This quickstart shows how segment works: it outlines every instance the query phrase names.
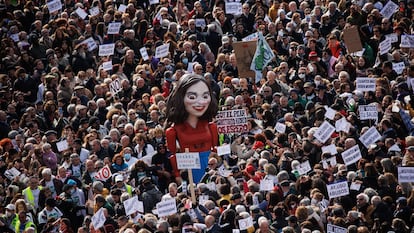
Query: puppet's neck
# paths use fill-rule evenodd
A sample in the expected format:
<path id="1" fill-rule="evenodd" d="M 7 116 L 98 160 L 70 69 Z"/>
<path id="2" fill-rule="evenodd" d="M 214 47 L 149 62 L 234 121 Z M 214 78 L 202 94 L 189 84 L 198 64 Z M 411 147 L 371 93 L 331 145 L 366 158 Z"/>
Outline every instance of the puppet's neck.
<path id="1" fill-rule="evenodd" d="M 187 120 L 186 121 L 191 127 L 196 128 L 197 126 L 198 120 L 199 120 L 197 116 L 188 116 Z"/>

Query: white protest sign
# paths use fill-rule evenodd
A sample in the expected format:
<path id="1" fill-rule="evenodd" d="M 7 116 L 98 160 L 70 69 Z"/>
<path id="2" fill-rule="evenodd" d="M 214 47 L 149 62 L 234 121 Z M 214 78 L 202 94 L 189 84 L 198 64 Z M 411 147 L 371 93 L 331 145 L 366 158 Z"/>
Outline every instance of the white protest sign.
<path id="1" fill-rule="evenodd" d="M 392 0 L 388 1 L 386 5 L 381 9 L 381 12 L 380 12 L 383 17 L 388 19 L 394 14 L 397 9 L 398 11 L 399 6 L 392 1 L 390 1 Z"/>
<path id="2" fill-rule="evenodd" d="M 53 0 L 51 1 L 46 3 L 49 11 L 49 13 L 53 13 L 62 9 L 62 4 L 60 0 Z"/>
<path id="3" fill-rule="evenodd" d="M 159 3 L 161 1 L 157 0 L 149 0 L 150 5 L 154 5 Z"/>
<path id="4" fill-rule="evenodd" d="M 168 199 L 167 199 L 156 204 L 157 211 L 158 213 L 158 217 L 163 217 L 171 215 L 177 213 L 176 201 L 172 198 Z"/>
<path id="5" fill-rule="evenodd" d="M 337 153 L 336 145 L 334 144 L 330 144 L 332 145 L 324 146 L 320 149 L 322 149 L 322 153 L 328 153 L 332 155 L 336 155 Z"/>
<path id="6" fill-rule="evenodd" d="M 329 224 L 327 224 L 327 233 L 346 233 L 348 232 L 347 228 L 340 227 L 335 225 Z"/>
<path id="7" fill-rule="evenodd" d="M 109 56 L 114 54 L 115 44 L 116 43 L 110 43 L 112 44 L 107 44 L 99 45 L 99 50 L 98 55 L 101 56 Z"/>
<path id="8" fill-rule="evenodd" d="M 274 186 L 273 180 L 269 179 L 264 179 L 260 181 L 260 191 L 269 191 L 273 190 Z"/>
<path id="9" fill-rule="evenodd" d="M 345 151 L 341 153 L 344 162 L 347 166 L 355 163 L 359 161 L 362 157 L 361 152 L 358 146 L 359 145 L 356 145 L 352 147 Z"/>
<path id="10" fill-rule="evenodd" d="M 352 56 L 360 57 L 363 56 L 364 52 L 365 52 L 365 48 L 363 48 L 363 49 L 357 52 L 351 53 L 351 57 Z"/>
<path id="11" fill-rule="evenodd" d="M 230 155 L 231 153 L 231 148 L 230 144 L 226 144 L 226 145 L 219 146 L 215 149 L 217 149 L 217 153 L 219 156 L 226 155 Z"/>
<path id="12" fill-rule="evenodd" d="M 196 27 L 200 27 L 202 28 L 206 27 L 206 22 L 204 18 L 197 18 L 195 19 Z"/>
<path id="13" fill-rule="evenodd" d="M 19 42 L 20 41 L 18 33 L 14 33 L 16 34 L 11 34 L 10 37 L 14 42 Z"/>
<path id="14" fill-rule="evenodd" d="M 112 70 L 112 65 L 113 67 L 112 62 L 113 61 L 106 61 L 108 62 L 103 62 L 102 65 L 103 70 L 108 71 L 108 70 Z"/>
<path id="15" fill-rule="evenodd" d="M 331 120 L 334 120 L 335 114 L 336 116 L 336 111 L 333 109 L 329 107 L 327 107 L 326 110 L 325 117 Z"/>
<path id="16" fill-rule="evenodd" d="M 314 134 L 314 137 L 320 141 L 320 142 L 325 143 L 330 137 L 335 130 L 335 127 L 330 124 L 329 122 L 325 121 L 319 126 L 319 127 Z"/>
<path id="17" fill-rule="evenodd" d="M 343 182 L 336 183 L 327 185 L 327 189 L 330 200 L 332 198 L 334 198 L 349 195 L 349 189 L 347 181 L 343 181 Z"/>
<path id="18" fill-rule="evenodd" d="M 149 58 L 146 47 L 141 47 L 143 48 L 139 48 L 141 49 L 139 50 L 143 60 L 145 61 L 150 59 Z"/>
<path id="19" fill-rule="evenodd" d="M 377 106 L 373 105 L 359 105 L 359 109 L 358 107 L 359 112 L 359 116 L 360 120 L 367 120 L 372 119 L 377 121 L 378 117 L 378 113 Z"/>
<path id="20" fill-rule="evenodd" d="M 229 176 L 231 173 L 231 171 L 226 169 L 224 165 L 221 165 L 218 169 L 217 173 L 221 176 L 224 177 L 229 177 Z"/>
<path id="21" fill-rule="evenodd" d="M 157 47 L 155 53 L 155 58 L 162 58 L 168 56 L 169 50 L 169 43 L 162 45 Z"/>
<path id="22" fill-rule="evenodd" d="M 379 47 L 380 55 L 382 55 L 388 53 L 391 49 L 392 46 L 390 40 L 388 39 L 383 40 L 385 41 L 380 42 Z"/>
<path id="23" fill-rule="evenodd" d="M 10 169 L 6 170 L 4 174 L 10 181 L 15 181 L 13 180 L 21 174 L 21 172 L 14 167 L 13 167 Z"/>
<path id="24" fill-rule="evenodd" d="M 398 42 L 398 35 L 396 33 L 393 33 L 385 35 L 386 38 L 390 40 L 391 44 L 392 43 Z"/>
<path id="25" fill-rule="evenodd" d="M 120 4 L 118 8 L 118 11 L 124 13 L 125 13 L 127 6 L 123 4 Z"/>
<path id="26" fill-rule="evenodd" d="M 115 95 L 121 88 L 120 82 L 119 78 L 118 78 L 114 80 L 110 83 L 109 88 L 110 86 L 110 92 L 113 94 L 111 95 Z"/>
<path id="27" fill-rule="evenodd" d="M 253 33 L 249 35 L 243 38 L 242 37 L 242 41 L 250 41 L 257 40 L 258 38 L 258 33 Z"/>
<path id="28" fill-rule="evenodd" d="M 276 131 L 280 133 L 285 133 L 286 129 L 286 125 L 282 123 L 278 122 L 277 121 L 275 128 Z"/>
<path id="29" fill-rule="evenodd" d="M 199 169 L 201 168 L 200 164 L 200 160 L 199 153 L 192 152 L 194 153 L 177 153 L 176 156 L 177 165 L 178 169 Z"/>
<path id="30" fill-rule="evenodd" d="M 382 138 L 380 134 L 374 126 L 373 126 L 367 130 L 364 134 L 360 136 L 359 140 L 363 143 L 366 148 L 370 147 L 369 146 L 369 145 L 373 144 Z"/>
<path id="31" fill-rule="evenodd" d="M 324 169 L 328 169 L 329 167 L 330 166 L 335 167 L 337 163 L 336 157 L 335 156 L 322 160 L 322 164 Z"/>
<path id="32" fill-rule="evenodd" d="M 187 69 L 188 73 L 192 73 L 193 71 L 194 66 L 195 62 L 188 62 Z"/>
<path id="33" fill-rule="evenodd" d="M 310 165 L 309 161 L 306 161 L 302 163 L 296 168 L 299 174 L 299 175 L 303 175 L 311 171 L 312 169 Z"/>
<path id="34" fill-rule="evenodd" d="M 361 183 L 353 182 L 352 182 L 350 186 L 350 190 L 354 190 L 359 191 L 361 187 Z"/>
<path id="35" fill-rule="evenodd" d="M 107 34 L 118 34 L 121 26 L 123 24 L 120 22 L 111 22 L 113 23 L 109 23 L 108 27 Z"/>
<path id="36" fill-rule="evenodd" d="M 216 184 L 214 182 L 210 182 L 206 184 L 208 189 L 211 191 L 217 190 L 216 189 Z"/>
<path id="37" fill-rule="evenodd" d="M 392 151 L 401 152 L 401 150 L 398 144 L 395 144 L 393 145 L 387 150 Z"/>
<path id="38" fill-rule="evenodd" d="M 109 179 L 112 175 L 110 168 L 106 165 L 97 172 L 94 178 L 98 180 L 105 181 Z"/>
<path id="39" fill-rule="evenodd" d="M 400 47 L 403 48 L 414 48 L 414 35 L 401 35 L 401 40 Z"/>
<path id="40" fill-rule="evenodd" d="M 88 50 L 88 51 L 92 51 L 98 47 L 95 41 L 92 37 L 88 37 L 90 38 L 86 39 L 82 42 L 83 44 L 87 44 Z"/>
<path id="41" fill-rule="evenodd" d="M 217 121 L 217 125 L 218 131 L 219 134 L 224 133 L 222 134 L 229 133 L 243 133 L 248 131 L 247 124 L 247 114 L 245 109 L 234 109 L 236 110 L 219 111 L 216 117 Z"/>
<path id="42" fill-rule="evenodd" d="M 67 140 L 64 140 L 57 142 L 56 145 L 59 152 L 61 152 L 67 150 L 69 148 Z"/>
<path id="43" fill-rule="evenodd" d="M 198 198 L 199 203 L 200 205 L 204 205 L 206 202 L 207 201 L 209 200 L 209 196 L 207 195 L 200 195 Z"/>
<path id="44" fill-rule="evenodd" d="M 364 77 L 357 77 L 356 80 L 356 90 L 363 91 L 375 91 L 376 89 L 376 79 L 372 78 Z"/>
<path id="45" fill-rule="evenodd" d="M 88 15 L 85 11 L 84 9 L 78 7 L 75 12 L 80 18 L 85 19 Z"/>
<path id="46" fill-rule="evenodd" d="M 100 12 L 99 7 L 97 6 L 89 9 L 89 14 L 92 16 L 98 15 Z"/>
<path id="47" fill-rule="evenodd" d="M 91 222 L 95 230 L 97 230 L 102 227 L 103 227 L 106 220 L 103 209 L 105 209 L 102 207 L 92 216 L 91 221 Z"/>
<path id="48" fill-rule="evenodd" d="M 250 216 L 247 218 L 238 220 L 240 230 L 245 230 L 253 226 L 253 221 L 251 216 Z"/>
<path id="49" fill-rule="evenodd" d="M 393 70 L 398 74 L 402 74 L 404 69 L 405 69 L 405 64 L 404 62 L 401 62 L 397 63 L 392 63 L 393 67 Z"/>
<path id="50" fill-rule="evenodd" d="M 335 127 L 337 132 L 344 131 L 342 132 L 348 133 L 351 126 L 351 124 L 347 121 L 345 117 L 342 117 L 342 118 L 336 121 L 335 123 Z"/>
<path id="51" fill-rule="evenodd" d="M 242 11 L 242 4 L 239 2 L 226 2 L 225 5 L 225 10 L 226 14 L 237 15 L 241 15 Z"/>
<path id="52" fill-rule="evenodd" d="M 232 233 L 240 233 L 240 230 L 238 229 L 234 229 L 233 228 Z"/>
<path id="53" fill-rule="evenodd" d="M 399 183 L 404 182 L 410 182 L 408 183 L 414 182 L 414 167 L 398 167 L 398 181 Z"/>
<path id="54" fill-rule="evenodd" d="M 123 203 L 125 210 L 126 215 L 131 215 L 139 211 L 138 209 L 139 203 L 138 205 L 139 199 L 138 201 L 138 196 L 134 196 L 134 197 L 128 199 L 123 202 Z"/>

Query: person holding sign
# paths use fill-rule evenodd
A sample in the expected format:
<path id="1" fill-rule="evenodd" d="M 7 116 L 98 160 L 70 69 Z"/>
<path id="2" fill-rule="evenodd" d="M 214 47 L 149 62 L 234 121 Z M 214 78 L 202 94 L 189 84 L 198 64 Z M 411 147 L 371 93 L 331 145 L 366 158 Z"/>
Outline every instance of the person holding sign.
<path id="1" fill-rule="evenodd" d="M 167 146 L 171 153 L 174 154 L 180 150 L 182 153 L 187 147 L 190 152 L 200 152 L 200 169 L 193 169 L 194 182 L 199 182 L 204 173 L 208 163 L 208 157 L 212 148 L 218 145 L 218 134 L 216 124 L 210 122 L 217 111 L 217 103 L 215 98 L 213 98 L 211 88 L 201 76 L 195 75 L 184 75 L 179 81 L 176 88 L 173 91 L 167 101 L 167 128 L 166 132 Z M 174 174 L 176 178 L 180 177 L 176 161 L 175 155 L 171 155 L 170 160 L 174 170 Z M 178 140 L 179 148 L 175 145 Z"/>

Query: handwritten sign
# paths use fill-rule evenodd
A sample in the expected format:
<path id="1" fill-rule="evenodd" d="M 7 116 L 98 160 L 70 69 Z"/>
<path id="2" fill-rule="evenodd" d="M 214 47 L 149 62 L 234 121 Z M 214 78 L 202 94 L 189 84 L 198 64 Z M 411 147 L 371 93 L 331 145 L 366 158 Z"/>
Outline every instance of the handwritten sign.
<path id="1" fill-rule="evenodd" d="M 352 147 L 345 151 L 341 153 L 344 162 L 347 166 L 355 163 L 359 161 L 362 157 L 361 152 L 358 146 L 359 145 L 356 145 Z"/>
<path id="2" fill-rule="evenodd" d="M 102 65 L 103 70 L 108 71 L 108 70 L 112 70 L 113 64 L 112 66 L 112 61 L 106 61 L 108 62 L 103 62 Z"/>
<path id="3" fill-rule="evenodd" d="M 111 22 L 113 23 L 109 23 L 108 27 L 107 34 L 118 34 L 121 26 L 123 24 L 120 22 Z"/>
<path id="4" fill-rule="evenodd" d="M 54 0 L 46 3 L 49 11 L 49 13 L 53 13 L 58 11 L 62 9 L 62 4 L 60 0 Z"/>
<path id="5" fill-rule="evenodd" d="M 106 220 L 103 209 L 105 209 L 102 207 L 92 216 L 91 221 L 91 222 L 93 226 L 96 230 L 104 226 L 104 224 Z"/>
<path id="6" fill-rule="evenodd" d="M 356 90 L 363 91 L 375 91 L 376 89 L 376 81 L 374 78 L 362 77 L 357 77 L 356 82 Z"/>
<path id="7" fill-rule="evenodd" d="M 99 50 L 98 55 L 101 56 L 109 56 L 114 54 L 115 44 L 116 43 L 113 43 L 109 44 L 104 44 L 99 46 Z"/>
<path id="8" fill-rule="evenodd" d="M 375 127 L 372 127 L 368 129 L 364 134 L 360 136 L 359 140 L 360 140 L 363 144 L 367 149 L 369 146 L 369 145 L 373 144 L 382 138 L 380 134 Z"/>
<path id="9" fill-rule="evenodd" d="M 398 10 L 399 6 L 392 1 L 388 1 L 386 5 L 382 8 L 380 12 L 383 17 L 388 19 Z"/>
<path id="10" fill-rule="evenodd" d="M 162 58 L 168 56 L 169 50 L 169 43 L 162 45 L 157 47 L 155 53 L 155 58 Z"/>
<path id="11" fill-rule="evenodd" d="M 348 231 L 347 229 L 342 227 L 330 224 L 327 224 L 327 233 L 347 233 Z"/>
<path id="12" fill-rule="evenodd" d="M 200 164 L 200 160 L 199 153 L 177 153 L 176 155 L 177 165 L 178 169 L 199 169 L 201 168 Z"/>
<path id="13" fill-rule="evenodd" d="M 335 127 L 330 124 L 329 122 L 325 121 L 319 126 L 319 127 L 314 134 L 314 137 L 320 141 L 320 142 L 325 143 L 330 137 L 335 130 Z"/>
<path id="14" fill-rule="evenodd" d="M 216 117 L 217 121 L 218 134 L 219 133 L 241 133 L 246 132 L 248 131 L 247 120 L 247 114 L 245 109 L 234 109 L 236 110 L 219 111 Z"/>
<path id="15" fill-rule="evenodd" d="M 405 69 L 405 64 L 404 62 L 401 62 L 397 63 L 392 63 L 393 67 L 393 70 L 398 74 L 402 74 L 404 69 Z"/>
<path id="16" fill-rule="evenodd" d="M 332 198 L 334 198 L 349 195 L 349 189 L 347 181 L 343 181 L 343 182 L 336 183 L 327 185 L 327 189 L 330 200 Z"/>
<path id="17" fill-rule="evenodd" d="M 414 182 L 414 167 L 398 167 L 398 182 Z"/>
<path id="18" fill-rule="evenodd" d="M 378 117 L 378 113 L 377 106 L 373 105 L 361 105 L 358 107 L 359 111 L 359 116 L 360 120 L 371 120 L 369 119 L 376 120 L 377 122 Z"/>
<path id="19" fill-rule="evenodd" d="M 231 153 L 231 148 L 230 144 L 225 144 L 227 145 L 218 146 L 217 149 L 217 154 L 220 156 L 226 155 L 230 155 Z"/>
<path id="20" fill-rule="evenodd" d="M 175 199 L 170 198 L 162 201 L 156 204 L 157 211 L 158 213 L 158 217 L 163 217 L 171 215 L 177 213 L 177 210 L 176 203 Z"/>
<path id="21" fill-rule="evenodd" d="M 238 220 L 240 230 L 245 230 L 253 226 L 253 221 L 251 216 L 250 216 L 247 218 Z"/>
<path id="22" fill-rule="evenodd" d="M 134 196 L 134 197 L 128 199 L 123 202 L 123 203 L 125 210 L 126 215 L 131 215 L 139 211 L 139 207 L 141 204 L 141 207 L 143 203 L 139 204 L 138 196 Z"/>
<path id="23" fill-rule="evenodd" d="M 286 125 L 282 123 L 278 122 L 277 121 L 275 128 L 276 131 L 280 133 L 285 133 L 286 131 Z"/>

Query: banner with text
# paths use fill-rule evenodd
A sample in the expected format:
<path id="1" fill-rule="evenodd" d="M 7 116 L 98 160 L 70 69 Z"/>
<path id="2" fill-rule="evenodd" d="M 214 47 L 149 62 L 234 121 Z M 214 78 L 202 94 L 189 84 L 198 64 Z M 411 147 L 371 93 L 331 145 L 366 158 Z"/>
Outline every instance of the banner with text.
<path id="1" fill-rule="evenodd" d="M 398 167 L 398 182 L 414 182 L 414 167 Z"/>
<path id="2" fill-rule="evenodd" d="M 358 145 L 356 145 L 352 147 L 345 151 L 341 153 L 344 162 L 347 166 L 355 163 L 359 161 L 362 157 L 361 152 Z"/>
<path id="3" fill-rule="evenodd" d="M 247 117 L 246 110 L 242 109 L 234 109 L 236 110 L 219 111 L 216 117 L 217 121 L 218 134 L 219 133 L 243 133 L 248 131 L 247 124 Z"/>
<path id="4" fill-rule="evenodd" d="M 194 152 L 192 153 L 177 153 L 176 156 L 177 165 L 178 169 L 200 169 L 201 167 L 200 162 L 200 158 L 199 153 Z"/>
<path id="5" fill-rule="evenodd" d="M 375 143 L 382 138 L 380 134 L 374 126 L 373 126 L 367 130 L 364 134 L 360 136 L 359 140 L 363 143 L 363 144 L 366 148 L 370 147 L 368 146 Z"/>
<path id="6" fill-rule="evenodd" d="M 375 91 L 376 89 L 376 81 L 374 78 L 362 77 L 357 77 L 356 80 L 356 90 L 363 91 Z"/>
<path id="7" fill-rule="evenodd" d="M 348 182 L 346 181 L 337 183 L 327 185 L 327 189 L 328 193 L 330 199 L 343 196 L 349 195 L 349 191 Z"/>

